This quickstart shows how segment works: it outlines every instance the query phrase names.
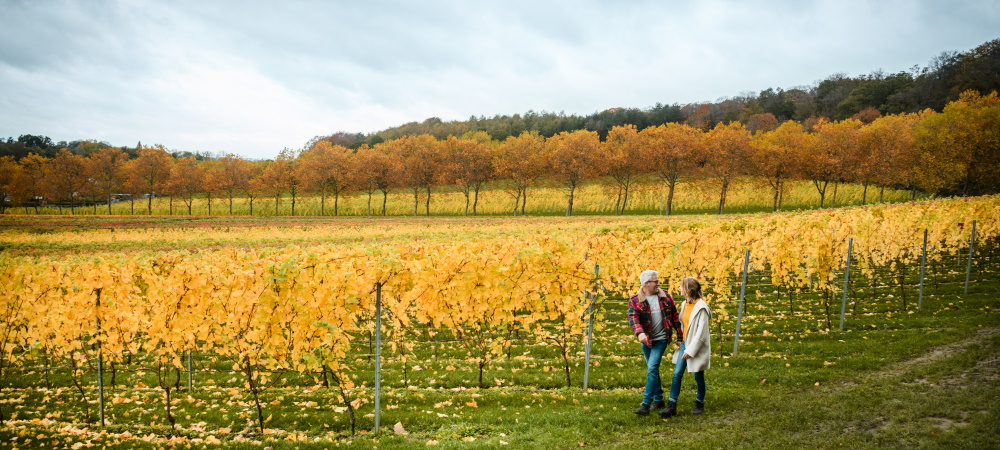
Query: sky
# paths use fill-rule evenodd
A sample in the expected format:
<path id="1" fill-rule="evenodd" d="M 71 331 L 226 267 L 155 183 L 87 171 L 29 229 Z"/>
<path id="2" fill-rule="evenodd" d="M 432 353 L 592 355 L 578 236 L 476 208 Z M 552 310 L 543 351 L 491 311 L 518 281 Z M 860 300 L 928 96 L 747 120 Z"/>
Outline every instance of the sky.
<path id="1" fill-rule="evenodd" d="M 1000 36 L 1000 0 L 670 1 L 519 1 L 254 1 L 250 0 L 100 1 L 0 0 L 0 136 L 43 135 L 58 141 L 94 139 L 119 146 L 160 144 L 171 150 L 234 153 L 250 159 L 274 158 L 283 148 L 299 149 L 313 137 L 341 131 L 368 133 L 434 116 L 446 121 L 533 111 L 585 115 L 611 108 L 706 102 L 766 89 L 810 86 L 838 72 L 856 77 L 877 70 L 893 73 L 927 65 L 944 51 L 967 51 Z"/>

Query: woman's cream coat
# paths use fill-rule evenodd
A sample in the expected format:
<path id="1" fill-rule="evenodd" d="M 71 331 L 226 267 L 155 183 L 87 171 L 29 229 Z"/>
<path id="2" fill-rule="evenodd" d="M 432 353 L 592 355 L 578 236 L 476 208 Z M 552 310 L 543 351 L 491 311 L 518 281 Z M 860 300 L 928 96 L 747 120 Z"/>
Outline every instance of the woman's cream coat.
<path id="1" fill-rule="evenodd" d="M 683 318 L 683 309 L 690 307 L 696 308 L 691 312 L 690 325 L 682 323 L 685 346 L 685 353 L 691 356 L 687 361 L 687 370 L 691 373 L 703 371 L 711 367 L 711 345 L 709 329 L 709 321 L 711 314 L 706 302 L 700 299 L 693 305 L 683 301 L 681 314 Z M 680 361 L 674 361 L 675 365 Z"/>

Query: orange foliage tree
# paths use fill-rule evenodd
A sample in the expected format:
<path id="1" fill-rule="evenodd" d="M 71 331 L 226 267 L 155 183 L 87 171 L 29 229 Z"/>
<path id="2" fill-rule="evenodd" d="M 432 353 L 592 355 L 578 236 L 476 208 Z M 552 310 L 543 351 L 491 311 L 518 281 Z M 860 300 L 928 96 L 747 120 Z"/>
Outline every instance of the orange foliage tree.
<path id="1" fill-rule="evenodd" d="M 698 164 L 702 157 L 702 147 L 703 141 L 701 132 L 687 125 L 674 123 L 645 128 L 639 133 L 646 148 L 647 163 L 653 172 L 666 184 L 667 192 L 664 208 L 664 215 L 672 214 L 672 204 L 677 184 L 682 177 L 692 177 L 698 170 Z"/>
<path id="2" fill-rule="evenodd" d="M 228 154 L 219 160 L 216 169 L 216 180 L 218 189 L 227 195 L 229 202 L 229 216 L 233 215 L 233 202 L 234 198 L 237 194 L 246 190 L 250 182 L 251 175 L 250 166 L 246 160 L 239 156 L 234 154 Z"/>
<path id="3" fill-rule="evenodd" d="M 630 193 L 647 166 L 647 162 L 643 151 L 644 147 L 636 128 L 634 125 L 614 126 L 609 132 L 604 144 L 604 152 L 606 159 L 604 172 L 609 178 L 615 187 L 617 192 L 615 207 L 615 214 L 624 214 L 627 207 Z"/>
<path id="4" fill-rule="evenodd" d="M 533 185 L 538 178 L 544 174 L 547 162 L 542 155 L 546 139 L 536 131 L 526 131 L 517 137 L 509 136 L 499 148 L 494 160 L 498 179 L 505 180 L 504 190 L 514 197 L 514 204 L 513 213 L 517 215 L 519 206 L 521 215 L 525 215 L 528 188 Z"/>
<path id="5" fill-rule="evenodd" d="M 752 162 L 751 169 L 753 174 L 765 178 L 773 191 L 772 212 L 780 209 L 787 180 L 795 174 L 798 166 L 803 155 L 801 150 L 807 146 L 807 141 L 810 136 L 805 134 L 800 123 L 793 121 L 787 121 L 772 131 L 757 132 L 751 142 Z"/>
<path id="6" fill-rule="evenodd" d="M 705 135 L 705 171 L 719 183 L 720 195 L 718 214 L 723 214 L 728 190 L 732 182 L 736 177 L 745 173 L 745 168 L 749 159 L 750 145 L 750 134 L 740 122 L 732 122 L 728 124 L 719 124 Z"/>
<path id="7" fill-rule="evenodd" d="M 571 216 L 573 211 L 574 195 L 577 188 L 586 180 L 596 176 L 600 173 L 600 142 L 598 134 L 594 131 L 579 130 L 571 132 L 563 132 L 548 139 L 545 143 L 545 158 L 549 160 L 550 176 L 567 191 L 567 203 L 566 216 Z"/>
<path id="8" fill-rule="evenodd" d="M 60 150 L 56 157 L 51 162 L 51 166 L 49 182 L 53 199 L 61 205 L 65 202 L 69 202 L 71 213 L 75 212 L 77 195 L 89 181 L 89 174 L 87 170 L 87 162 L 84 157 L 72 153 L 64 148 Z"/>
<path id="9" fill-rule="evenodd" d="M 481 190 L 486 184 L 494 178 L 495 171 L 493 165 L 493 150 L 489 136 L 484 132 L 478 132 L 461 139 L 451 136 L 442 142 L 444 181 L 458 185 L 465 198 L 465 215 L 469 215 L 470 201 L 473 215 L 477 215 L 478 198 Z"/>
<path id="10" fill-rule="evenodd" d="M 139 147 L 138 156 L 134 161 L 128 173 L 129 183 L 137 187 L 139 192 L 147 196 L 147 214 L 152 214 L 152 201 L 155 195 L 159 195 L 169 182 L 173 163 L 173 159 L 163 146 L 158 145 L 151 147 Z"/>
<path id="11" fill-rule="evenodd" d="M 89 171 L 95 182 L 95 187 L 98 193 L 103 193 L 107 201 L 108 214 L 111 214 L 112 197 L 122 186 L 126 179 L 126 174 L 124 170 L 125 164 L 128 160 L 127 154 L 116 148 L 103 148 L 92 154 L 89 159 Z"/>

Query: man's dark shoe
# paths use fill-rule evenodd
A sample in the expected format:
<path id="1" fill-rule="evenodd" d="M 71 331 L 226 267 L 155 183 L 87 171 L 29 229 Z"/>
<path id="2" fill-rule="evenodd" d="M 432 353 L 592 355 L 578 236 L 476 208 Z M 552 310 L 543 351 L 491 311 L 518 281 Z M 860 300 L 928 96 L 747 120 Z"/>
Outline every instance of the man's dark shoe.
<path id="1" fill-rule="evenodd" d="M 650 407 L 651 410 L 657 410 L 661 409 L 665 407 L 665 402 L 661 400 L 662 401 L 654 401 Z"/>
<path id="2" fill-rule="evenodd" d="M 694 407 L 691 411 L 692 414 L 700 414 L 704 412 L 704 402 L 700 402 L 696 401 Z"/>
<path id="3" fill-rule="evenodd" d="M 665 418 L 672 417 L 676 415 L 676 408 L 677 404 L 673 400 L 667 403 L 665 408 L 659 412 L 660 417 Z"/>
<path id="4" fill-rule="evenodd" d="M 635 414 L 642 416 L 644 416 L 649 415 L 650 411 L 650 406 L 645 403 L 641 404 L 639 408 L 635 410 Z"/>

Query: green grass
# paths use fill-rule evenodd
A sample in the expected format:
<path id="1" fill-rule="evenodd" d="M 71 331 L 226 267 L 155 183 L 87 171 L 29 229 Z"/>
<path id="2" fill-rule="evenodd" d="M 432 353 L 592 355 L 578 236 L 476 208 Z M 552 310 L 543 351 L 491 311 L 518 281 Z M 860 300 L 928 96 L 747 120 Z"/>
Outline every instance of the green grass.
<path id="1" fill-rule="evenodd" d="M 688 413 L 694 397 L 692 377 L 685 377 L 678 416 L 667 421 L 655 416 L 637 417 L 631 412 L 640 402 L 645 370 L 639 349 L 623 320 L 624 301 L 604 299 L 604 317 L 595 337 L 589 392 L 582 391 L 583 357 L 578 354 L 572 362 L 572 387 L 567 388 L 556 350 L 525 335 L 514 341 L 510 355 L 490 363 L 484 376 L 488 389 L 476 389 L 477 372 L 465 349 L 443 332 L 432 339 L 419 328 L 406 337 L 415 344 L 403 384 L 403 364 L 387 344 L 384 349 L 381 433 L 373 433 L 373 365 L 362 335 L 349 358 L 359 387 L 351 395 L 365 402 L 357 410 L 358 432 L 352 436 L 335 392 L 322 386 L 317 375 L 292 373 L 274 374 L 275 386 L 262 394 L 267 432 L 263 436 L 254 430 L 255 411 L 241 374 L 231 371 L 232 361 L 206 354 L 195 355 L 194 390 L 186 390 L 186 374 L 181 373 L 181 389 L 173 393 L 176 429 L 166 425 L 163 393 L 142 354 L 130 364 L 117 366 L 113 386 L 105 373 L 108 426 L 97 426 L 96 372 L 85 373 L 90 417 L 60 360 L 49 370 L 41 358 L 14 372 L 0 395 L 0 410 L 13 419 L 0 429 L 0 439 L 10 448 L 105 446 L 109 448 L 330 448 L 334 447 L 391 448 L 424 447 L 431 441 L 444 448 L 470 447 L 569 448 L 581 445 L 623 448 L 640 445 L 712 448 L 816 447 L 820 448 L 931 447 L 987 448 L 1000 446 L 1000 379 L 996 376 L 1000 349 L 1000 270 L 995 243 L 979 253 L 970 294 L 963 295 L 964 267 L 956 257 L 932 265 L 923 310 L 915 311 L 916 291 L 912 275 L 906 288 L 913 297 L 905 311 L 887 271 L 874 281 L 857 279 L 843 332 L 837 331 L 839 307 L 829 330 L 817 293 L 796 294 L 793 313 L 784 295 L 769 293 L 762 273 L 750 283 L 747 314 L 742 323 L 739 356 L 733 356 L 733 319 L 713 325 L 713 366 L 708 372 L 707 413 L 698 417 Z M 672 366 L 665 361 L 662 374 L 667 388 Z M 391 431 L 397 422 L 410 434 L 402 435 Z M 877 285 L 877 296 L 871 299 L 870 284 Z"/>

